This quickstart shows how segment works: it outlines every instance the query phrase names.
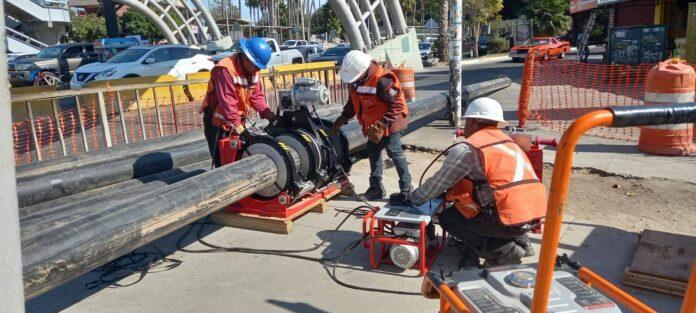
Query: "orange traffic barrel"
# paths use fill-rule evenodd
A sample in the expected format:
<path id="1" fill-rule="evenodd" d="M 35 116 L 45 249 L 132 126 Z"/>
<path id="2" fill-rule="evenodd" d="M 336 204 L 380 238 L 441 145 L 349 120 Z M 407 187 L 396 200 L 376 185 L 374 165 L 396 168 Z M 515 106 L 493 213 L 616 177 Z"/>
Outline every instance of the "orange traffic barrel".
<path id="1" fill-rule="evenodd" d="M 676 103 L 693 102 L 695 96 L 696 72 L 692 66 L 679 59 L 671 59 L 657 64 L 648 74 L 644 100 L 645 105 L 662 105 L 670 103 Z M 696 151 L 696 147 L 693 143 L 693 124 L 673 124 L 667 125 L 641 127 L 638 145 L 638 150 L 649 153 L 663 155 L 688 155 Z"/>
<path id="2" fill-rule="evenodd" d="M 400 67 L 393 70 L 394 74 L 396 75 L 399 80 L 407 102 L 415 101 L 416 96 L 415 89 L 415 84 L 414 69 L 406 67 Z"/>

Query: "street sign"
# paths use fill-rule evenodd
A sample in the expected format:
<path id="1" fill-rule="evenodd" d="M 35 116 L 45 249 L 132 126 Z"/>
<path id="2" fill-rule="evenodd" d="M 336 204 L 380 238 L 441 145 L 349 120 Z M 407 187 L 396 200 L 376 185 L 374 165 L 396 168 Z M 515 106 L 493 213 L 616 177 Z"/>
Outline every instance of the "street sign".
<path id="1" fill-rule="evenodd" d="M 433 31 L 438 28 L 438 23 L 432 18 L 430 18 L 424 25 L 428 30 Z"/>

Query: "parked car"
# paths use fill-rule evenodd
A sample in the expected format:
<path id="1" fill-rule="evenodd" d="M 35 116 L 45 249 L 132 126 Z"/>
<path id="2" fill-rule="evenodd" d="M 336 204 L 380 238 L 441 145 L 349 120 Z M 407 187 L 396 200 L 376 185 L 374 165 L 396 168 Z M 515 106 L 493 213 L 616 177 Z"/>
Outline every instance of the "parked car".
<path id="1" fill-rule="evenodd" d="M 322 50 L 322 52 L 325 48 L 324 46 L 321 42 L 317 41 L 310 40 L 308 43 L 310 45 L 316 46 Z"/>
<path id="2" fill-rule="evenodd" d="M 349 47 L 340 47 L 336 47 L 330 48 L 323 52 L 320 56 L 313 59 L 313 62 L 332 61 L 336 62 L 336 65 L 341 65 L 342 61 L 345 56 L 352 49 Z"/>
<path id="3" fill-rule="evenodd" d="M 479 55 L 483 55 L 488 54 L 488 52 L 490 45 L 491 38 L 489 36 L 485 36 L 481 35 L 479 38 L 478 43 L 478 47 Z"/>
<path id="4" fill-rule="evenodd" d="M 89 64 L 78 68 L 70 83 L 70 87 L 74 89 L 83 88 L 89 81 L 95 81 L 134 77 L 164 75 L 168 74 L 182 80 L 186 78 L 186 74 L 211 70 L 214 64 L 202 50 L 182 45 L 142 45 L 129 48 L 118 53 L 105 62 Z"/>
<path id="5" fill-rule="evenodd" d="M 314 45 L 306 45 L 308 46 L 303 46 L 295 48 L 295 50 L 299 51 L 307 62 L 312 62 L 309 57 L 310 55 L 314 55 L 315 58 L 319 56 L 324 50 Z"/>
<path id="6" fill-rule="evenodd" d="M 323 48 L 322 48 L 318 46 L 307 46 L 309 47 L 306 51 L 306 58 L 307 62 L 315 62 L 315 59 L 320 57 L 323 52 L 324 52 Z"/>
<path id="7" fill-rule="evenodd" d="M 13 61 L 17 61 L 29 58 L 36 56 L 36 53 L 8 53 L 7 56 L 7 61 L 9 62 Z"/>
<path id="8" fill-rule="evenodd" d="M 350 48 L 350 43 L 340 43 L 335 46 L 335 47 L 340 48 Z"/>
<path id="9" fill-rule="evenodd" d="M 272 54 L 271 59 L 267 65 L 269 68 L 277 65 L 298 64 L 304 63 L 305 59 L 301 52 L 295 49 L 290 49 L 281 51 L 278 45 L 276 40 L 272 38 L 264 38 L 267 42 L 272 50 Z M 227 51 L 216 54 L 212 57 L 213 62 L 217 63 L 220 60 L 225 57 L 227 57 L 236 52 L 240 50 L 238 42 Z"/>
<path id="10" fill-rule="evenodd" d="M 552 37 L 536 37 L 527 41 L 522 45 L 512 47 L 509 54 L 513 61 L 520 61 L 526 58 L 528 51 L 533 48 L 538 52 L 535 57 L 546 60 L 555 57 L 560 59 L 564 58 L 566 53 L 570 52 L 571 46 L 568 41 L 562 41 Z"/>
<path id="11" fill-rule="evenodd" d="M 304 46 L 308 45 L 308 42 L 304 40 L 286 40 L 280 47 L 281 51 L 282 50 L 295 48 L 300 46 Z"/>
<path id="12" fill-rule="evenodd" d="M 20 86 L 36 84 L 40 85 L 45 84 L 51 85 L 68 82 L 73 72 L 79 67 L 97 61 L 98 57 L 94 50 L 93 44 L 89 43 L 69 43 L 49 46 L 33 57 L 25 58 L 8 64 L 8 70 L 10 79 L 10 83 L 14 86 Z"/>
<path id="13" fill-rule="evenodd" d="M 419 45 L 420 55 L 422 60 L 427 60 L 432 58 L 433 57 L 432 48 L 432 43 L 428 43 L 426 42 L 424 43 L 420 43 Z"/>

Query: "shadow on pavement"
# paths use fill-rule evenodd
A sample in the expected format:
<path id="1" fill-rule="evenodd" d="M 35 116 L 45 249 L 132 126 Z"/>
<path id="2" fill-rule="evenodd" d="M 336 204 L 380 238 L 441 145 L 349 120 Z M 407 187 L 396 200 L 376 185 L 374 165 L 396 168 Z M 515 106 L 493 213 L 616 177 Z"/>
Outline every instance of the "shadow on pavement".
<path id="1" fill-rule="evenodd" d="M 306 303 L 296 302 L 289 302 L 277 300 L 269 299 L 268 298 L 267 303 L 275 305 L 290 312 L 303 313 L 328 313 L 329 311 L 322 310 L 315 307 Z"/>

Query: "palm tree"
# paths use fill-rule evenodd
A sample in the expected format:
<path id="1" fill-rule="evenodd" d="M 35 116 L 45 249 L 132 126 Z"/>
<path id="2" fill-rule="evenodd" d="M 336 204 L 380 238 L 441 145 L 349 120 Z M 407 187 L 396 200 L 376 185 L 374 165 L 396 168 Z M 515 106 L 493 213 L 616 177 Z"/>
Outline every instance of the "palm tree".
<path id="1" fill-rule="evenodd" d="M 441 17 L 439 25 L 438 33 L 438 37 L 440 56 L 440 61 L 446 61 L 449 59 L 448 50 L 448 39 L 447 35 L 448 23 L 449 16 L 448 15 L 449 4 L 449 0 L 441 0 L 440 7 L 440 15 Z"/>

